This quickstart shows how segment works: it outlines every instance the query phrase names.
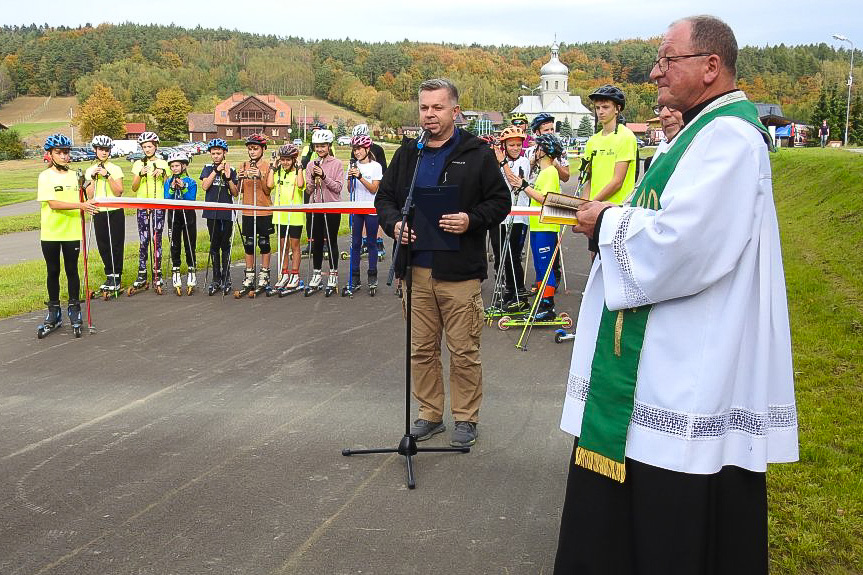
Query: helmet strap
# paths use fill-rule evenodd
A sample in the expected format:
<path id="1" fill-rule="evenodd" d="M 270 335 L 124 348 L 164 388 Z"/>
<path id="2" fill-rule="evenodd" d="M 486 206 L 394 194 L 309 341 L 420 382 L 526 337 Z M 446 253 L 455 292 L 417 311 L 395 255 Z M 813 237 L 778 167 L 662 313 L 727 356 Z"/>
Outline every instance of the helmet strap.
<path id="1" fill-rule="evenodd" d="M 69 169 L 68 165 L 62 165 L 55 162 L 52 157 L 51 163 L 52 161 L 52 166 L 59 171 L 65 172 Z"/>

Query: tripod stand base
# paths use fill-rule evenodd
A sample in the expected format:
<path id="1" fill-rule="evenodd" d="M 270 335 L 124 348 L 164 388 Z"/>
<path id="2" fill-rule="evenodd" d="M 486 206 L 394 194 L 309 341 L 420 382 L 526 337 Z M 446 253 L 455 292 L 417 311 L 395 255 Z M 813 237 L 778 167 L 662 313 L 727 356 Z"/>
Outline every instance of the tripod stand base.
<path id="1" fill-rule="evenodd" d="M 408 489 L 415 489 L 416 483 L 413 468 L 412 457 L 421 452 L 441 452 L 464 453 L 470 452 L 471 447 L 417 447 L 416 435 L 406 434 L 401 440 L 397 448 L 350 449 L 346 448 L 342 450 L 342 456 L 350 456 L 356 454 L 373 454 L 398 453 L 406 458 L 407 480 Z"/>

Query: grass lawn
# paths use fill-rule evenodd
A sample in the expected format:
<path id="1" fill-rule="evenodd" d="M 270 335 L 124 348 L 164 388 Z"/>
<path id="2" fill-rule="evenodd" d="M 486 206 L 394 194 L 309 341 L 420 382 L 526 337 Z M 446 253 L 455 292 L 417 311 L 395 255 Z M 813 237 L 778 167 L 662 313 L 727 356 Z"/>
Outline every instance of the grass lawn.
<path id="1" fill-rule="evenodd" d="M 0 206 L 3 206 L 22 202 L 35 199 L 36 195 L 35 191 L 4 191 L 0 190 Z"/>
<path id="2" fill-rule="evenodd" d="M 70 122 L 67 120 L 56 122 L 29 122 L 16 124 L 10 127 L 18 132 L 19 136 L 25 140 L 33 139 L 39 136 L 45 137 L 56 132 L 69 133 Z M 35 144 L 35 140 L 33 140 L 30 144 Z"/>
<path id="3" fill-rule="evenodd" d="M 833 575 L 863 573 L 863 439 L 863 308 L 863 200 L 859 188 L 863 177 L 863 156 L 835 150 L 804 149 L 783 149 L 773 156 L 775 197 L 780 220 L 791 324 L 800 437 L 800 463 L 772 466 L 768 472 L 770 556 L 772 573 Z"/>

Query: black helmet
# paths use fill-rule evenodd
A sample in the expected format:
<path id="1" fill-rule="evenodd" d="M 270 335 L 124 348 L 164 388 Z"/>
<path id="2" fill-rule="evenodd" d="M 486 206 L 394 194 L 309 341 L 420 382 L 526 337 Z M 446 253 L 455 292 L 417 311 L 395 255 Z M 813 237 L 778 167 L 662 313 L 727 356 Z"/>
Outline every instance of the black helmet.
<path id="1" fill-rule="evenodd" d="M 625 95 L 620 89 L 612 85 L 603 85 L 588 96 L 591 101 L 602 100 L 609 100 L 616 103 L 620 106 L 621 112 L 625 107 Z"/>
<path id="2" fill-rule="evenodd" d="M 539 135 L 536 139 L 536 145 L 547 155 L 554 159 L 561 157 L 564 152 L 564 147 L 560 139 L 554 134 L 549 133 Z"/>
<path id="3" fill-rule="evenodd" d="M 555 120 L 554 116 L 543 112 L 534 117 L 530 125 L 531 132 L 536 132 L 543 124 L 556 121 Z"/>

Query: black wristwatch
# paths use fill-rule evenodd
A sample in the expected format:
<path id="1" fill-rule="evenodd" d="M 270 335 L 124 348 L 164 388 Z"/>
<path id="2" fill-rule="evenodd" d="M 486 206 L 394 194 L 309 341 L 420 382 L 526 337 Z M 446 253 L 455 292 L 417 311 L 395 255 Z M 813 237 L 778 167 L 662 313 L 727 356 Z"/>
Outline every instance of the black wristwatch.
<path id="1" fill-rule="evenodd" d="M 507 160 L 505 159 L 501 161 L 500 161 L 499 165 L 501 168 L 505 166 L 507 162 Z"/>

